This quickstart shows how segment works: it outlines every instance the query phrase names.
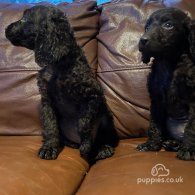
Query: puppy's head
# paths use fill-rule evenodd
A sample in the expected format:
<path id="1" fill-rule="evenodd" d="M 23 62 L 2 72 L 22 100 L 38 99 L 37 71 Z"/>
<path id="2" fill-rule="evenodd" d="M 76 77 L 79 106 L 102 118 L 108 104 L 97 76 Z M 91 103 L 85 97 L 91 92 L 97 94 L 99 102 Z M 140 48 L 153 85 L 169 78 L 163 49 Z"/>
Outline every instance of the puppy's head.
<path id="1" fill-rule="evenodd" d="M 5 33 L 6 37 L 10 40 L 13 45 L 18 46 L 22 46 L 33 50 L 35 47 L 35 42 L 38 35 L 42 32 L 46 34 L 54 27 L 53 23 L 58 17 L 59 21 L 62 16 L 63 18 L 63 12 L 53 7 L 41 6 L 35 6 L 31 8 L 24 11 L 23 16 L 21 19 L 11 24 L 6 28 Z"/>
<path id="2" fill-rule="evenodd" d="M 182 50 L 184 50 L 188 41 L 188 26 L 190 22 L 190 18 L 182 11 L 178 9 L 174 8 L 166 8 L 155 11 L 151 16 L 150 16 L 146 23 L 145 27 L 145 31 L 141 38 L 140 37 L 139 45 L 139 49 L 142 54 L 142 61 L 147 64 L 152 56 L 156 59 L 161 58 L 165 59 L 168 58 L 168 59 L 173 58 L 180 54 Z"/>

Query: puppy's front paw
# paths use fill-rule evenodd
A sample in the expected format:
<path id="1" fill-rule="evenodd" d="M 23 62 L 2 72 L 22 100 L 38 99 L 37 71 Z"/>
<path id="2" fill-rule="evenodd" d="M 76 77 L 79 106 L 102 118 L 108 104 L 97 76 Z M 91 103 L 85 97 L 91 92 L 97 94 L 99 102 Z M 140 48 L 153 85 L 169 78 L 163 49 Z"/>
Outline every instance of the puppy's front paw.
<path id="1" fill-rule="evenodd" d="M 81 144 L 79 149 L 80 151 L 81 156 L 85 157 L 89 157 L 88 156 L 91 150 L 91 142 L 90 141 L 86 141 Z"/>
<path id="2" fill-rule="evenodd" d="M 106 158 L 111 157 L 114 153 L 114 148 L 108 145 L 106 145 L 102 146 L 102 147 L 99 151 L 96 157 L 95 156 L 95 160 L 105 159 Z"/>
<path id="3" fill-rule="evenodd" d="M 58 155 L 59 149 L 56 147 L 44 147 L 43 145 L 42 149 L 41 147 L 38 153 L 38 155 L 41 159 L 52 160 L 56 159 Z"/>
<path id="4" fill-rule="evenodd" d="M 178 150 L 177 154 L 177 158 L 181 160 L 195 160 L 195 150 L 189 147 L 182 147 L 182 148 Z"/>
<path id="5" fill-rule="evenodd" d="M 162 145 L 166 151 L 176 151 L 174 152 L 178 151 L 181 146 L 181 142 L 174 140 L 166 140 L 168 141 L 164 141 Z"/>
<path id="6" fill-rule="evenodd" d="M 159 151 L 160 150 L 162 146 L 161 143 L 157 143 L 150 141 L 147 142 L 142 144 L 141 144 L 137 146 L 136 150 L 141 151 Z"/>

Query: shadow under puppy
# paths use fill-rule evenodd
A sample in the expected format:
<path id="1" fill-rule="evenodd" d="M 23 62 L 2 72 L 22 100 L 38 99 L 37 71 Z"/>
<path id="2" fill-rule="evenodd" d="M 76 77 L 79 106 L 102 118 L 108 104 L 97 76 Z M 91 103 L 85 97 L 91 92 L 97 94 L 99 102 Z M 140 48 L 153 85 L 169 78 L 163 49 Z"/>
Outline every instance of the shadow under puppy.
<path id="1" fill-rule="evenodd" d="M 148 79 L 148 89 L 151 100 L 151 105 L 150 109 L 151 113 L 150 124 L 148 132 L 148 138 L 147 142 L 137 146 L 137 150 L 144 151 L 158 151 L 163 147 L 169 151 L 177 151 L 177 158 L 184 160 L 195 160 L 195 62 L 195 38 L 195 23 L 181 10 L 174 8 L 165 8 L 156 11 L 150 16 L 145 25 L 145 32 L 139 42 L 139 49 L 142 54 L 142 59 L 144 63 L 148 63 L 153 56 L 152 67 Z"/>
<path id="2" fill-rule="evenodd" d="M 22 46 L 34 50 L 36 63 L 41 67 L 37 78 L 42 100 L 42 105 L 41 112 L 43 124 L 43 145 L 40 149 L 38 154 L 41 159 L 56 159 L 62 145 L 66 145 L 80 149 L 80 154 L 90 162 L 92 163 L 97 160 L 106 158 L 112 156 L 114 152 L 114 147 L 118 144 L 118 139 L 116 131 L 114 127 L 112 115 L 107 106 L 103 91 L 95 76 L 89 66 L 85 56 L 81 49 L 76 42 L 73 31 L 66 17 L 63 12 L 56 8 L 48 6 L 35 6 L 24 11 L 23 17 L 19 20 L 9 25 L 6 29 L 6 36 L 14 46 Z"/>

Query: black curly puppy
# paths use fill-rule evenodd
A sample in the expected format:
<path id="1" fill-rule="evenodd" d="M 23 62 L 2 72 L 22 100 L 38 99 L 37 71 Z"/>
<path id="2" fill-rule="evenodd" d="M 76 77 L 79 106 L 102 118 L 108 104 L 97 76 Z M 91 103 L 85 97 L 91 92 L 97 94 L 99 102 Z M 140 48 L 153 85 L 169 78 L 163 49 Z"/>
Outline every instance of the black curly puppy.
<path id="1" fill-rule="evenodd" d="M 165 8 L 156 11 L 150 16 L 145 25 L 145 32 L 139 42 L 139 49 L 142 54 L 142 59 L 144 63 L 148 63 L 153 56 L 152 68 L 148 78 L 148 89 L 151 100 L 151 116 L 147 142 L 142 144 L 138 145 L 137 150 L 144 151 L 159 151 L 163 146 L 166 150 L 173 151 L 177 151 L 177 158 L 185 160 L 195 160 L 195 65 L 194 61 L 195 55 L 195 23 L 181 10 L 174 8 Z"/>
<path id="2" fill-rule="evenodd" d="M 81 49 L 76 42 L 73 31 L 70 26 L 68 21 L 63 12 L 56 8 L 48 6 L 35 6 L 26 10 L 25 9 L 22 19 L 9 25 L 6 29 L 6 37 L 16 46 L 22 46 L 34 50 L 36 63 L 41 67 L 38 76 L 38 84 L 42 99 L 42 117 L 44 129 L 43 134 L 43 145 L 40 149 L 38 154 L 40 158 L 47 159 L 56 159 L 60 149 L 61 144 L 79 148 L 81 155 L 91 162 L 113 156 L 114 148 L 117 144 L 118 140 L 117 134 L 113 122 L 113 118 L 107 106 L 103 91 L 91 70 L 85 57 Z"/>

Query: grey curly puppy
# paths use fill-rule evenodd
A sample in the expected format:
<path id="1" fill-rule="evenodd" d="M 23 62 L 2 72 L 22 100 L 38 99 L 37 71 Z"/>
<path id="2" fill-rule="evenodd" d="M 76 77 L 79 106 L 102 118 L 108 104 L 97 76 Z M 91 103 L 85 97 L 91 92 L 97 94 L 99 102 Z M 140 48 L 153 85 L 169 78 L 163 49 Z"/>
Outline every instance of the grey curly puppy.
<path id="1" fill-rule="evenodd" d="M 56 159 L 60 150 L 61 146 L 66 145 L 79 149 L 82 156 L 92 163 L 97 160 L 106 158 L 112 156 L 114 152 L 114 148 L 118 142 L 118 137 L 113 122 L 113 118 L 111 113 L 108 108 L 102 89 L 94 74 L 92 73 L 85 56 L 75 39 L 73 31 L 70 26 L 66 16 L 59 9 L 49 6 L 35 6 L 26 10 L 25 9 L 22 19 L 9 25 L 6 29 L 6 37 L 16 46 L 22 46 L 34 50 L 36 63 L 41 67 L 38 76 L 38 84 L 42 99 L 42 118 L 44 131 L 43 132 L 43 145 L 40 149 L 38 154 L 41 159 Z"/>
<path id="2" fill-rule="evenodd" d="M 145 32 L 139 42 L 139 49 L 142 54 L 142 59 L 144 63 L 148 63 L 151 57 L 153 57 L 152 68 L 148 80 L 148 88 L 151 100 L 151 113 L 150 126 L 148 132 L 149 137 L 146 143 L 141 144 L 137 148 L 137 150 L 144 151 L 159 151 L 163 146 L 166 150 L 173 151 L 177 151 L 177 158 L 184 160 L 195 160 L 195 23 L 187 14 L 180 10 L 175 8 L 165 8 L 156 11 L 150 16 L 145 25 Z"/>

